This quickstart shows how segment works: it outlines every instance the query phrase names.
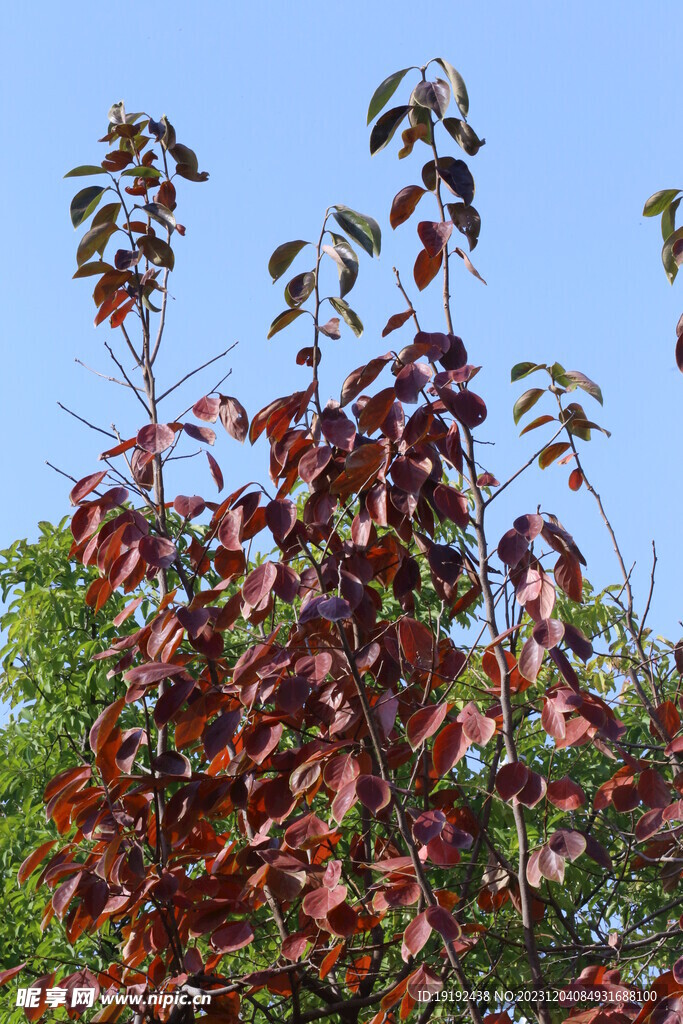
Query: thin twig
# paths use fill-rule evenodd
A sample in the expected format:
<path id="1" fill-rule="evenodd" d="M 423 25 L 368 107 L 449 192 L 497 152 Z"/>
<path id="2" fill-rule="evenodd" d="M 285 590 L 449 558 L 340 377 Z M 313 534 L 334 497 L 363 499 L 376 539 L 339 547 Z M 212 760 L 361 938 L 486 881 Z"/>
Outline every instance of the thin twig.
<path id="1" fill-rule="evenodd" d="M 170 394 L 188 379 L 208 366 L 227 355 L 231 350 L 237 346 L 238 342 L 236 341 L 225 350 L 218 355 L 209 360 L 187 374 L 183 377 L 175 384 L 155 399 L 157 404 Z"/>
<path id="2" fill-rule="evenodd" d="M 140 392 L 142 390 L 135 387 L 130 380 L 123 366 L 114 353 L 110 345 L 106 341 L 104 344 L 112 359 L 119 369 L 128 385 L 132 388 L 134 393 L 147 414 L 149 414 L 149 410 Z"/>
<path id="3" fill-rule="evenodd" d="M 105 435 L 105 436 L 116 439 L 114 434 L 96 426 L 84 418 L 80 416 L 58 401 L 57 404 L 61 409 L 87 426 L 95 431 Z"/>

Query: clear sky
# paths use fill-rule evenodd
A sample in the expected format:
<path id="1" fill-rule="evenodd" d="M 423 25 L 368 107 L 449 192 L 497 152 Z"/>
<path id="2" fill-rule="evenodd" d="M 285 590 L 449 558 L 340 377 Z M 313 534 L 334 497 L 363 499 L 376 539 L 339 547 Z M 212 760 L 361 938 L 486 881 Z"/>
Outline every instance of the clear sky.
<path id="1" fill-rule="evenodd" d="M 601 382 L 606 407 L 590 409 L 613 433 L 590 444 L 585 457 L 603 495 L 644 598 L 653 535 L 660 555 L 655 613 L 661 630 L 679 636 L 681 563 L 681 441 L 683 382 L 673 360 L 674 327 L 683 306 L 683 286 L 669 287 L 660 265 L 659 223 L 641 218 L 643 201 L 657 189 L 683 184 L 683 143 L 677 46 L 683 24 L 680 0 L 661 0 L 650 5 L 600 0 L 420 4 L 405 2 L 202 2 L 49 4 L 44 2 L 6 7 L 1 41 L 2 131 L 3 442 L 0 546 L 34 532 L 38 519 L 56 520 L 68 511 L 68 483 L 45 466 L 46 458 L 78 478 L 93 470 L 103 440 L 57 409 L 57 399 L 107 429 L 112 420 L 126 437 L 139 427 L 136 404 L 74 363 L 75 358 L 111 373 L 103 343 L 113 337 L 108 325 L 93 330 L 92 281 L 72 282 L 77 239 L 67 215 L 70 198 L 83 179 L 62 181 L 63 172 L 77 164 L 102 160 L 106 111 L 122 97 L 129 109 L 170 116 L 180 141 L 194 148 L 211 181 L 182 189 L 180 212 L 188 234 L 178 241 L 168 335 L 160 373 L 162 387 L 239 339 L 227 392 L 239 396 L 251 415 L 267 401 L 305 383 L 308 371 L 294 366 L 294 353 L 307 339 L 297 325 L 267 343 L 267 324 L 284 307 L 280 285 L 271 286 L 266 268 L 273 247 L 291 238 L 313 238 L 327 205 L 340 202 L 378 217 L 385 243 L 379 264 L 362 257 L 360 282 L 350 298 L 367 327 L 360 341 L 345 333 L 321 368 L 336 395 L 342 374 L 388 347 L 378 336 L 388 315 L 403 308 L 390 269 L 397 264 L 407 283 L 418 246 L 414 219 L 393 233 L 387 224 L 391 198 L 402 186 L 419 181 L 419 159 L 396 160 L 396 146 L 370 159 L 365 114 L 374 87 L 391 71 L 443 54 L 463 73 L 471 98 L 470 123 L 488 142 L 472 164 L 483 227 L 474 262 L 489 284 L 486 289 L 458 266 L 454 285 L 457 325 L 474 363 L 484 365 L 478 383 L 490 409 L 481 437 L 498 439 L 488 466 L 503 480 L 533 451 L 538 435 L 517 439 L 510 408 L 522 388 L 509 385 L 510 364 L 523 359 L 556 360 Z M 583 548 L 596 583 L 616 579 L 615 565 L 588 495 L 567 490 L 565 469 L 533 470 L 501 500 L 496 523 L 501 533 L 516 515 L 541 507 L 558 515 Z M 215 452 L 231 485 L 265 474 L 264 448 L 245 449 L 221 435 Z M 179 490 L 211 494 L 213 486 L 203 466 L 185 462 Z M 180 391 L 173 416 L 216 383 L 214 367 Z M 419 300 L 424 327 L 442 330 L 437 286 Z"/>

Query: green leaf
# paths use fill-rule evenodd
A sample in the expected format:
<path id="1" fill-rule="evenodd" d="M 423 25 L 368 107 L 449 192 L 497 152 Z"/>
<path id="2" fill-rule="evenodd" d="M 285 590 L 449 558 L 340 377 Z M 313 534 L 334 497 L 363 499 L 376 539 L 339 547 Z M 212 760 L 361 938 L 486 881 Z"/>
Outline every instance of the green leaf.
<path id="1" fill-rule="evenodd" d="M 142 302 L 143 306 L 153 312 L 158 313 L 161 311 L 161 307 L 156 307 L 150 300 L 146 290 L 142 294 Z"/>
<path id="2" fill-rule="evenodd" d="M 340 297 L 344 297 L 354 287 L 358 274 L 358 257 L 348 241 L 342 236 L 331 233 L 334 246 L 322 246 L 323 250 L 337 263 L 340 286 Z"/>
<path id="3" fill-rule="evenodd" d="M 330 297 L 329 300 L 333 307 L 345 321 L 357 338 L 363 333 L 363 325 L 358 316 L 348 305 L 343 298 Z"/>
<path id="4" fill-rule="evenodd" d="M 611 437 L 611 432 L 593 421 L 579 417 L 573 420 L 570 426 L 570 432 L 578 434 L 579 430 L 588 432 L 592 429 L 596 429 L 604 434 L 608 437 Z"/>
<path id="5" fill-rule="evenodd" d="M 436 58 L 436 62 L 440 65 L 447 76 L 451 85 L 453 96 L 463 116 L 466 117 L 469 110 L 469 100 L 467 91 L 464 80 L 457 70 L 447 61 L 442 58 Z"/>
<path id="6" fill-rule="evenodd" d="M 540 388 L 535 388 L 527 391 L 518 398 L 513 407 L 513 416 L 515 424 L 518 424 L 520 419 L 524 415 L 535 405 L 545 392 L 545 390 Z"/>
<path id="7" fill-rule="evenodd" d="M 602 405 L 603 403 L 603 398 L 601 390 L 599 386 L 584 374 L 578 371 L 566 371 L 564 375 L 573 387 L 578 387 L 595 399 Z"/>
<path id="8" fill-rule="evenodd" d="M 315 272 L 309 271 L 298 275 L 291 280 L 289 282 L 285 288 L 284 295 L 285 300 L 290 308 L 295 308 L 299 306 L 308 299 L 314 290 L 316 277 Z"/>
<path id="9" fill-rule="evenodd" d="M 271 256 L 268 265 L 268 270 L 274 283 L 284 274 L 300 251 L 307 245 L 312 243 L 302 240 L 295 240 L 283 244 L 277 247 Z"/>
<path id="10" fill-rule="evenodd" d="M 85 263 L 93 256 L 95 252 L 103 252 L 110 237 L 117 229 L 115 224 L 109 223 L 104 223 L 91 228 L 82 238 L 77 250 L 77 265 L 80 267 Z"/>
<path id="11" fill-rule="evenodd" d="M 539 456 L 538 463 L 541 469 L 545 469 L 549 466 L 562 455 L 569 450 L 570 446 L 569 442 L 557 442 L 548 446 Z"/>
<path id="12" fill-rule="evenodd" d="M 102 261 L 94 261 L 83 265 L 73 275 L 73 279 L 85 278 L 90 276 L 99 275 L 115 270 L 112 265 Z"/>
<path id="13" fill-rule="evenodd" d="M 337 205 L 333 210 L 333 216 L 341 228 L 357 242 L 371 256 L 379 256 L 381 247 L 381 232 L 378 224 L 373 218 L 359 213 L 343 205 Z"/>
<path id="14" fill-rule="evenodd" d="M 70 209 L 70 215 L 74 228 L 78 228 L 93 213 L 100 201 L 102 196 L 105 191 L 105 187 L 97 186 L 90 186 L 78 192 L 71 202 Z"/>
<path id="15" fill-rule="evenodd" d="M 91 226 L 93 228 L 105 223 L 115 223 L 118 217 L 119 212 L 121 208 L 121 204 L 117 202 L 113 203 L 107 204 L 99 208 L 93 219 Z"/>
<path id="16" fill-rule="evenodd" d="M 423 126 L 425 130 L 425 134 L 423 140 L 425 144 L 430 145 L 432 144 L 433 137 L 430 114 L 427 108 L 416 105 L 411 107 L 409 114 L 409 122 L 412 127 Z"/>
<path id="17" fill-rule="evenodd" d="M 188 147 L 184 145 L 176 143 L 168 149 L 176 164 L 176 172 L 182 177 L 195 182 L 203 182 L 209 179 L 209 175 L 207 171 L 199 172 L 198 167 L 198 160 L 196 154 Z"/>
<path id="18" fill-rule="evenodd" d="M 560 385 L 562 387 L 567 387 L 570 383 L 566 375 L 566 372 L 564 368 L 559 362 L 555 362 L 549 369 L 553 382 Z"/>
<path id="19" fill-rule="evenodd" d="M 145 235 L 138 239 L 137 244 L 140 249 L 148 260 L 156 266 L 163 267 L 173 270 L 174 266 L 174 253 L 170 246 L 166 241 L 154 236 Z"/>
<path id="20" fill-rule="evenodd" d="M 141 165 L 143 166 L 130 167 L 123 171 L 121 176 L 136 177 L 151 179 L 158 179 L 161 175 L 161 171 L 156 167 Z"/>
<path id="21" fill-rule="evenodd" d="M 171 231 L 176 227 L 176 221 L 174 215 L 167 207 L 160 203 L 156 202 L 151 202 L 135 209 L 141 209 L 153 219 Z"/>
<path id="22" fill-rule="evenodd" d="M 96 165 L 81 165 L 74 168 L 65 174 L 64 178 L 94 175 L 99 174 L 107 174 L 108 172 L 100 166 Z"/>
<path id="23" fill-rule="evenodd" d="M 683 228 L 679 228 L 667 237 L 664 243 L 661 256 L 665 271 L 670 282 L 672 285 L 678 273 L 678 265 L 673 253 L 673 248 L 676 242 L 683 238 Z"/>
<path id="24" fill-rule="evenodd" d="M 305 311 L 299 308 L 286 310 L 279 314 L 272 322 L 266 338 L 268 339 L 272 338 L 277 333 L 283 329 L 304 313 Z"/>
<path id="25" fill-rule="evenodd" d="M 681 202 L 681 196 L 669 204 L 662 213 L 661 220 L 661 232 L 664 242 L 675 230 L 675 219 L 678 208 Z"/>
<path id="26" fill-rule="evenodd" d="M 405 117 L 410 108 L 408 104 L 391 109 L 381 116 L 376 123 L 372 130 L 370 138 L 370 154 L 374 155 L 386 146 Z"/>
<path id="27" fill-rule="evenodd" d="M 511 371 L 511 382 L 513 383 L 521 379 L 538 370 L 547 368 L 545 364 L 539 364 L 528 361 L 515 364 Z"/>
<path id="28" fill-rule="evenodd" d="M 658 215 L 663 212 L 678 195 L 681 190 L 677 189 L 666 189 L 654 193 L 646 202 L 643 209 L 643 216 L 650 217 Z"/>
<path id="29" fill-rule="evenodd" d="M 480 140 L 469 124 L 463 120 L 452 117 L 448 117 L 443 120 L 444 126 L 452 137 L 468 155 L 472 156 L 476 155 L 479 149 L 485 144 L 485 140 Z"/>
<path id="30" fill-rule="evenodd" d="M 392 96 L 407 73 L 411 68 L 407 68 L 389 75 L 376 89 L 371 99 L 368 110 L 367 121 L 368 125 L 384 107 Z"/>

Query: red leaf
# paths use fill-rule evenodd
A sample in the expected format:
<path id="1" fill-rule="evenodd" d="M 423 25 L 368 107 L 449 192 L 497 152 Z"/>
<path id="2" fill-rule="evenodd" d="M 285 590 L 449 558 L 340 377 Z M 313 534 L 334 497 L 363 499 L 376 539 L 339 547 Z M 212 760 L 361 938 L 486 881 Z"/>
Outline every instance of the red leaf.
<path id="1" fill-rule="evenodd" d="M 432 633 L 425 625 L 414 619 L 406 616 L 398 622 L 398 636 L 403 656 L 411 667 L 427 670 L 431 669 L 433 662 L 433 650 L 434 638 Z"/>
<path id="2" fill-rule="evenodd" d="M 301 958 L 310 940 L 309 937 L 304 934 L 297 933 L 288 935 L 284 940 L 282 944 L 281 951 L 282 956 L 287 960 L 291 962 L 296 962 Z"/>
<path id="3" fill-rule="evenodd" d="M 539 887 L 541 883 L 541 874 L 538 862 L 541 854 L 541 850 L 537 850 L 532 853 L 528 860 L 526 873 L 529 884 L 535 888 Z"/>
<path id="4" fill-rule="evenodd" d="M 453 227 L 452 222 L 428 222 L 424 221 L 418 223 L 417 231 L 425 250 L 430 258 L 432 259 L 440 255 L 445 247 L 452 233 Z"/>
<path id="5" fill-rule="evenodd" d="M 331 493 L 336 494 L 363 490 L 373 483 L 378 472 L 386 460 L 386 451 L 379 443 L 370 443 L 354 450 L 346 457 L 344 472 L 335 482 L 331 489 Z"/>
<path id="6" fill-rule="evenodd" d="M 533 540 L 540 534 L 543 528 L 544 522 L 541 516 L 535 513 L 530 514 L 525 514 L 515 519 L 513 523 L 513 528 L 530 543 Z"/>
<path id="7" fill-rule="evenodd" d="M 580 470 L 575 468 L 570 474 L 568 480 L 568 486 L 573 491 L 578 491 L 582 485 L 584 480 L 583 475 Z"/>
<path id="8" fill-rule="evenodd" d="M 332 815 L 339 825 L 346 814 L 356 803 L 358 799 L 356 792 L 356 780 L 353 779 L 340 788 L 332 803 L 331 807 Z"/>
<path id="9" fill-rule="evenodd" d="M 118 328 L 124 321 L 129 312 L 133 309 L 136 299 L 132 298 L 118 308 L 111 318 L 110 322 L 111 328 Z"/>
<path id="10" fill-rule="evenodd" d="M 426 919 L 433 929 L 437 931 L 448 943 L 460 937 L 461 933 L 461 929 L 454 917 L 443 907 L 436 905 L 428 908 L 425 913 Z"/>
<path id="11" fill-rule="evenodd" d="M 216 436 L 215 432 L 211 428 L 199 426 L 191 423 L 186 423 L 182 426 L 186 434 L 192 438 L 211 445 L 215 444 Z"/>
<path id="12" fill-rule="evenodd" d="M 410 956 L 415 956 L 424 946 L 428 940 L 432 932 L 432 928 L 427 919 L 425 911 L 416 916 L 412 922 L 407 926 L 404 932 L 402 947 L 402 957 L 405 962 L 409 961 Z"/>
<path id="13" fill-rule="evenodd" d="M 582 598 L 582 576 L 579 561 L 569 554 L 563 554 L 558 560 L 554 568 L 554 574 L 556 582 L 567 595 L 576 602 L 580 602 Z"/>
<path id="14" fill-rule="evenodd" d="M 576 810 L 586 802 L 586 796 L 581 786 L 576 783 L 567 775 L 548 784 L 547 795 L 548 800 L 555 806 L 563 810 L 568 811 Z"/>
<path id="15" fill-rule="evenodd" d="M 438 393 L 445 406 L 459 422 L 472 429 L 480 425 L 486 419 L 487 411 L 485 403 L 479 395 L 469 390 L 454 391 L 447 388 L 437 388 Z"/>
<path id="16" fill-rule="evenodd" d="M 270 595 L 277 576 L 276 566 L 269 561 L 259 566 L 248 575 L 242 587 L 242 594 L 245 601 L 252 607 L 256 607 Z"/>
<path id="17" fill-rule="evenodd" d="M 96 755 L 106 744 L 107 740 L 116 726 L 122 710 L 125 705 L 125 698 L 121 697 L 106 708 L 97 718 L 90 729 L 89 740 L 91 749 Z"/>
<path id="18" fill-rule="evenodd" d="M 153 685 L 165 679 L 186 671 L 182 665 L 166 663 L 154 662 L 137 666 L 125 673 L 124 678 L 127 682 L 136 683 L 142 685 Z"/>
<path id="19" fill-rule="evenodd" d="M 353 449 L 356 432 L 354 424 L 340 409 L 325 408 L 320 418 L 320 426 L 325 439 L 331 444 L 347 452 Z"/>
<path id="20" fill-rule="evenodd" d="M 676 962 L 673 966 L 672 973 L 673 977 L 677 984 L 683 986 L 683 955 Z M 681 361 L 679 365 L 683 373 L 683 354 L 682 352 Z"/>
<path id="21" fill-rule="evenodd" d="M 350 373 L 342 385 L 340 405 L 343 407 L 356 397 L 371 383 L 375 380 L 385 366 L 393 357 L 391 353 L 373 359 Z"/>
<path id="22" fill-rule="evenodd" d="M 530 770 L 528 780 L 524 787 L 513 800 L 513 803 L 520 803 L 530 808 L 539 803 L 546 796 L 547 784 L 545 778 Z"/>
<path id="23" fill-rule="evenodd" d="M 218 417 L 220 403 L 219 398 L 207 395 L 198 400 L 192 408 L 192 412 L 197 418 L 207 422 L 215 422 Z"/>
<path id="24" fill-rule="evenodd" d="M 520 654 L 519 663 L 519 671 L 524 678 L 532 682 L 537 678 L 543 659 L 544 651 L 543 647 L 538 643 L 534 637 L 530 637 L 524 644 Z"/>
<path id="25" fill-rule="evenodd" d="M 141 556 L 147 564 L 155 568 L 161 569 L 165 569 L 170 567 L 178 557 L 178 553 L 176 548 L 172 541 L 164 537 L 146 536 L 139 540 L 138 549 Z"/>
<path id="26" fill-rule="evenodd" d="M 56 844 L 56 840 L 49 840 L 41 845 L 35 850 L 23 861 L 18 870 L 17 877 L 18 884 L 23 884 L 36 868 L 43 860 L 47 854 Z M 23 968 L 21 967 L 12 969 L 8 972 L 4 972 L 0 973 L 0 985 L 6 980 Z"/>
<path id="27" fill-rule="evenodd" d="M 413 750 L 417 749 L 425 740 L 435 733 L 443 721 L 448 710 L 448 705 L 444 703 L 440 705 L 432 705 L 421 709 L 413 714 L 407 723 L 406 732 L 408 740 Z"/>
<path id="28" fill-rule="evenodd" d="M 573 830 L 567 830 L 561 829 L 554 833 L 550 838 L 548 845 L 552 851 L 565 859 L 572 861 L 576 860 L 586 849 L 586 838 L 580 833 Z"/>
<path id="29" fill-rule="evenodd" d="M 472 742 L 482 746 L 486 745 L 493 736 L 496 729 L 495 721 L 481 714 L 474 702 L 469 702 L 462 710 L 458 716 L 458 721 L 462 723 L 465 736 Z"/>
<path id="30" fill-rule="evenodd" d="M 168 449 L 173 444 L 175 436 L 175 431 L 169 424 L 148 424 L 140 429 L 136 437 L 136 443 L 140 448 L 153 454 L 159 454 Z"/>
<path id="31" fill-rule="evenodd" d="M 283 731 L 282 723 L 262 723 L 248 733 L 245 740 L 244 747 L 247 753 L 256 764 L 262 764 L 277 746 Z"/>
<path id="32" fill-rule="evenodd" d="M 26 966 L 26 962 L 19 965 L 0 972 L 0 986 L 1 986 L 21 972 Z"/>
<path id="33" fill-rule="evenodd" d="M 549 845 L 545 845 L 540 852 L 535 867 L 541 875 L 551 881 L 562 883 L 564 879 L 565 867 L 565 860 L 562 856 L 551 849 Z"/>
<path id="34" fill-rule="evenodd" d="M 245 409 L 236 398 L 229 396 L 219 395 L 219 413 L 221 421 L 227 432 L 234 438 L 240 442 L 244 441 L 248 433 L 249 425 L 248 417 Z"/>
<path id="35" fill-rule="evenodd" d="M 516 566 L 528 551 L 528 541 L 514 528 L 507 531 L 500 540 L 497 551 L 498 555 L 502 562 L 512 567 Z"/>
<path id="36" fill-rule="evenodd" d="M 70 493 L 70 500 L 72 505 L 76 505 L 99 485 L 107 474 L 107 469 L 90 475 L 83 478 L 76 484 Z"/>
<path id="37" fill-rule="evenodd" d="M 382 332 L 382 336 L 383 338 L 397 329 L 407 322 L 413 314 L 411 310 L 406 310 L 406 311 L 391 316 L 387 322 Z"/>
<path id="38" fill-rule="evenodd" d="M 272 534 L 275 540 L 279 542 L 285 539 L 294 527 L 297 518 L 296 507 L 290 499 L 283 500 L 273 500 L 265 508 L 266 523 Z"/>
<path id="39" fill-rule="evenodd" d="M 347 892 L 346 886 L 340 885 L 332 889 L 323 886 L 308 893 L 304 898 L 302 906 L 304 913 L 317 920 L 326 918 L 329 912 L 345 900 Z"/>
<path id="40" fill-rule="evenodd" d="M 495 785 L 498 792 L 503 800 L 508 801 L 522 791 L 529 778 L 529 771 L 523 763 L 519 762 L 511 762 L 501 767 L 496 776 Z"/>
<path id="41" fill-rule="evenodd" d="M 396 397 L 402 402 L 411 404 L 416 402 L 422 390 L 430 381 L 432 374 L 431 368 L 427 364 L 419 362 L 411 362 L 402 368 L 396 377 L 395 390 Z"/>
<path id="42" fill-rule="evenodd" d="M 333 340 L 339 340 L 341 336 L 340 329 L 340 319 L 337 317 L 333 317 L 324 324 L 319 327 L 319 331 Z"/>
<path id="43" fill-rule="evenodd" d="M 229 923 L 216 930 L 211 937 L 211 944 L 219 953 L 230 953 L 249 945 L 254 939 L 254 931 L 248 920 L 242 920 Z"/>
<path id="44" fill-rule="evenodd" d="M 434 769 L 439 777 L 444 777 L 450 770 L 465 754 L 469 745 L 469 740 L 464 736 L 463 725 L 459 722 L 454 722 L 446 725 L 436 738 L 433 748 L 433 757 Z"/>
<path id="45" fill-rule="evenodd" d="M 219 492 L 223 489 L 224 484 L 223 475 L 219 466 L 216 460 L 209 452 L 205 452 L 209 465 L 210 471 Z"/>
<path id="46" fill-rule="evenodd" d="M 373 815 L 390 803 L 391 797 L 391 792 L 389 786 L 383 779 L 370 775 L 359 775 L 356 781 L 356 793 L 361 802 L 370 810 Z"/>
<path id="47" fill-rule="evenodd" d="M 136 446 L 136 438 L 132 438 L 122 442 L 110 449 L 98 455 L 100 460 L 112 458 L 129 450 Z"/>
<path id="48" fill-rule="evenodd" d="M 414 211 L 419 201 L 425 193 L 425 189 L 416 185 L 409 185 L 400 190 L 393 199 L 390 214 L 390 224 L 393 229 L 408 220 Z"/>
<path id="49" fill-rule="evenodd" d="M 447 821 L 445 814 L 439 810 L 428 810 L 421 813 L 415 820 L 412 827 L 412 832 L 415 839 L 422 844 L 426 844 L 441 834 Z"/>
<path id="50" fill-rule="evenodd" d="M 637 822 L 635 828 L 635 835 L 638 842 L 642 842 L 654 835 L 659 831 L 663 823 L 663 812 L 661 808 L 657 807 L 644 813 Z"/>
<path id="51" fill-rule="evenodd" d="M 453 251 L 463 260 L 469 272 L 479 280 L 486 285 L 486 281 L 476 269 L 472 263 L 468 255 L 459 247 L 455 247 Z"/>
<path id="52" fill-rule="evenodd" d="M 668 806 L 671 799 L 671 795 L 669 787 L 656 769 L 651 768 L 644 771 L 640 774 L 638 785 L 638 794 L 646 805 L 651 808 L 664 808 Z"/>
<path id="53" fill-rule="evenodd" d="M 681 725 L 681 721 L 679 713 L 675 705 L 672 701 L 664 701 L 663 703 L 656 706 L 657 717 L 660 724 L 663 728 L 670 736 L 674 736 L 679 730 Z M 649 731 L 655 738 L 659 738 L 659 733 L 656 728 L 654 722 L 651 721 L 649 725 Z"/>
<path id="54" fill-rule="evenodd" d="M 545 649 L 552 649 L 561 641 L 564 635 L 564 625 L 560 620 L 547 618 L 542 620 L 536 624 L 533 630 L 533 639 Z"/>
<path id="55" fill-rule="evenodd" d="M 203 512 L 206 506 L 203 498 L 196 496 L 190 496 L 178 495 L 174 500 L 173 505 L 174 509 L 181 517 L 189 519 L 195 518 Z"/>
<path id="56" fill-rule="evenodd" d="M 438 273 L 443 261 L 443 252 L 439 252 L 435 258 L 431 258 L 424 248 L 418 255 L 414 267 L 413 274 L 415 282 L 419 290 L 424 290 Z"/>
<path id="57" fill-rule="evenodd" d="M 440 483 L 434 490 L 434 502 L 441 515 L 455 523 L 460 529 L 466 529 L 469 524 L 469 504 L 466 495 L 457 489 Z"/>

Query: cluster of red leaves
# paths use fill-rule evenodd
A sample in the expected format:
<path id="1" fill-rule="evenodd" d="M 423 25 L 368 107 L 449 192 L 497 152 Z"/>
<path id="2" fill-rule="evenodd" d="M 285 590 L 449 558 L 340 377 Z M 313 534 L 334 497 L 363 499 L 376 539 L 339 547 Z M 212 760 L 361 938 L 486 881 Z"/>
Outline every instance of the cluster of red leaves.
<path id="1" fill-rule="evenodd" d="M 137 595 L 113 621 L 120 635 L 97 659 L 107 659 L 114 698 L 92 725 L 88 761 L 63 772 L 46 787 L 46 810 L 65 844 L 45 843 L 21 865 L 21 882 L 42 867 L 38 881 L 53 890 L 41 926 L 57 917 L 71 942 L 113 923 L 122 939 L 120 955 L 95 981 L 103 989 L 220 988 L 206 1021 L 238 1021 L 241 998 L 296 1001 L 304 991 L 333 1006 L 340 996 L 372 1011 L 372 1024 L 402 1020 L 420 1008 L 420 994 L 441 992 L 449 965 L 459 972 L 490 930 L 482 921 L 508 904 L 521 916 L 527 886 L 564 882 L 566 866 L 583 856 L 610 872 L 610 854 L 575 813 L 588 802 L 583 788 L 569 776 L 550 778 L 512 758 L 499 767 L 507 702 L 539 719 L 543 743 L 559 749 L 588 745 L 624 763 L 597 792 L 593 811 L 647 808 L 635 827 L 644 857 L 661 859 L 680 843 L 680 828 L 664 828 L 683 817 L 683 775 L 672 779 L 622 745 L 625 728 L 608 703 L 590 691 L 572 659 L 590 660 L 593 645 L 578 627 L 554 614 L 559 590 L 572 602 L 582 601 L 582 556 L 570 534 L 551 515 L 521 514 L 499 542 L 497 553 L 519 608 L 519 621 L 481 648 L 455 645 L 450 626 L 480 603 L 491 569 L 485 555 L 470 552 L 471 510 L 498 481 L 475 470 L 471 435 L 487 418 L 486 402 L 470 387 L 477 373 L 459 336 L 418 331 L 410 345 L 370 360 L 346 377 L 339 400 L 319 405 L 317 375 L 306 390 L 274 400 L 251 419 L 233 397 L 206 395 L 192 409 L 202 425 L 219 420 L 237 440 L 267 439 L 274 495 L 250 483 L 219 502 L 180 494 L 164 507 L 131 508 L 129 489 L 117 484 L 100 494 L 108 471 L 88 475 L 73 488 L 72 557 L 99 571 L 85 598 L 99 612 L 116 590 Z M 476 870 L 486 831 L 485 805 L 494 798 L 516 810 L 547 805 L 573 816 L 545 837 L 518 875 L 497 863 L 470 873 L 463 889 L 477 895 L 466 907 L 454 870 L 467 856 Z M 217 438 L 211 426 L 154 420 L 102 455 L 125 458 L 137 493 L 156 488 L 162 463 L 184 434 L 208 446 Z M 421 222 L 416 281 L 423 288 L 440 268 L 454 222 L 475 244 L 471 180 L 452 158 L 434 158 L 430 170 L 465 200 L 450 222 Z M 570 1013 L 573 1024 L 668 1024 L 681 1009 L 681 961 L 657 981 L 657 1000 L 633 1012 L 627 1004 Z M 491 788 L 475 809 L 459 785 L 455 765 L 497 744 Z M 653 710 L 673 764 L 682 746 L 678 708 L 670 701 Z M 590 967 L 566 990 L 621 992 L 618 972 Z M 408 219 L 425 190 L 412 186 L 393 201 L 392 224 Z M 441 117 L 445 83 L 424 83 L 420 98 Z M 198 174 L 184 147 L 174 146 L 179 173 Z M 384 334 L 400 328 L 415 314 L 410 310 L 390 318 Z M 165 250 L 138 241 L 136 248 L 154 263 Z M 104 308 L 117 301 L 111 278 L 100 289 Z M 225 486 L 219 463 L 206 451 L 217 490 Z M 533 920 L 541 921 L 550 904 L 532 896 Z M 664 868 L 665 885 L 679 884 L 678 863 Z M 543 690 L 538 676 L 545 660 L 555 673 Z M 400 950 L 401 959 L 382 969 L 386 948 Z M 248 555 L 253 543 L 269 556 L 255 565 Z M 544 545 L 558 556 L 551 574 L 545 567 Z M 127 191 L 146 197 L 145 174 Z M 385 370 L 393 376 L 380 390 L 368 391 Z M 529 633 L 518 654 L 514 641 L 522 627 Z M 440 612 L 436 624 L 429 616 L 427 595 Z M 460 76 L 442 61 L 455 91 Z M 500 1024 L 506 1013 L 482 1018 Z"/>

